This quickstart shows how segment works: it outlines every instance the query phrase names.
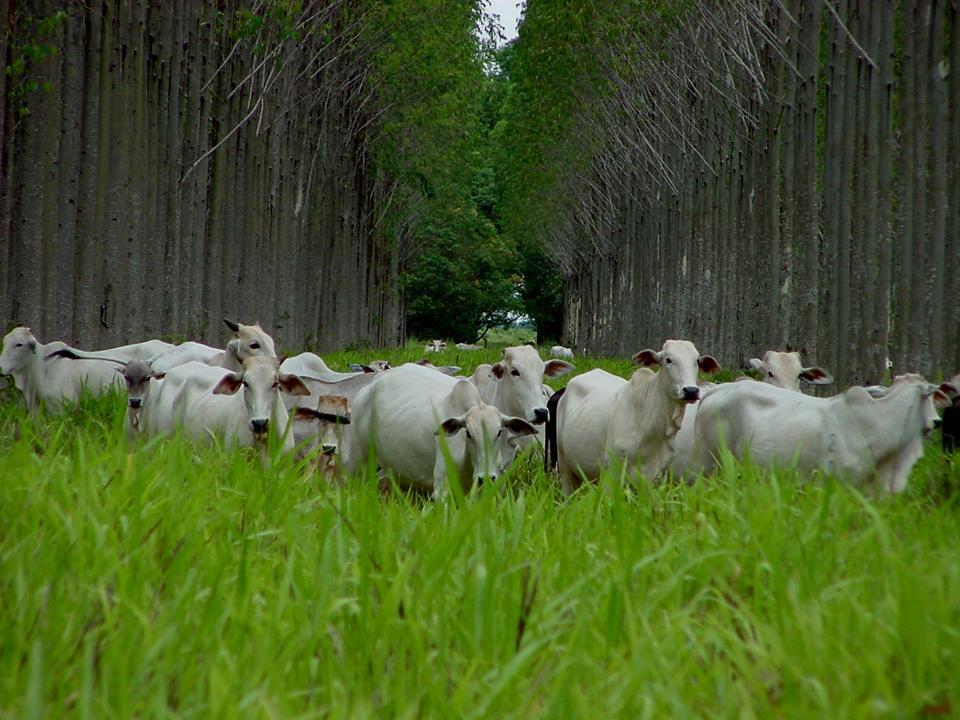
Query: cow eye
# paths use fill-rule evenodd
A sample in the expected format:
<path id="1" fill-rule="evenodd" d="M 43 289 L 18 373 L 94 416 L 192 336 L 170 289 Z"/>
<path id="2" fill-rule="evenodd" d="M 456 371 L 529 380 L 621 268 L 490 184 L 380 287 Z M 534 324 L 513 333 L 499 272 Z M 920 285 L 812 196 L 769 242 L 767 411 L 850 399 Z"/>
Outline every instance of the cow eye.
<path id="1" fill-rule="evenodd" d="M 21 341 L 20 343 L 16 343 L 16 347 L 18 347 L 18 348 L 23 346 L 23 344 Z"/>
<path id="2" fill-rule="evenodd" d="M 768 377 L 773 379 L 774 375 L 772 372 L 768 371 Z"/>
<path id="3" fill-rule="evenodd" d="M 258 349 L 260 348 L 260 344 L 255 341 L 250 343 L 250 348 L 253 349 Z"/>
<path id="4" fill-rule="evenodd" d="M 672 359 L 668 357 L 665 361 L 667 365 L 668 364 L 672 364 Z"/>
<path id="5" fill-rule="evenodd" d="M 515 376 L 519 376 L 520 374 L 518 370 L 517 369 L 513 369 L 512 371 L 511 369 L 511 375 Z"/>

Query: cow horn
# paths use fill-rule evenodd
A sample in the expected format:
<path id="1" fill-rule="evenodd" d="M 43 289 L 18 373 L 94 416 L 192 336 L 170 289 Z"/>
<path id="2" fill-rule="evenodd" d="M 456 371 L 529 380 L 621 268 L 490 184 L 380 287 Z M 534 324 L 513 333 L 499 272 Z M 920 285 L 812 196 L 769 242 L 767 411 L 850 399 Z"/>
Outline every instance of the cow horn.
<path id="1" fill-rule="evenodd" d="M 235 332 L 239 332 L 239 323 L 232 321 L 227 318 L 223 318 L 224 322 L 231 331 Z"/>

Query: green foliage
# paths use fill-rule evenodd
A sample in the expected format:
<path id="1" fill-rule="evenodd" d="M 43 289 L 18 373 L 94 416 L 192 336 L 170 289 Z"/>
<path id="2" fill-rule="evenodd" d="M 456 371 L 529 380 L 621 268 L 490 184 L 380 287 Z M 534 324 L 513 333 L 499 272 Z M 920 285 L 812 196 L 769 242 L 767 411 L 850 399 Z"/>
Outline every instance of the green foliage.
<path id="1" fill-rule="evenodd" d="M 334 488 L 301 464 L 277 457 L 265 468 L 253 454 L 198 446 L 182 438 L 129 446 L 121 432 L 122 402 L 116 396 L 85 404 L 60 417 L 30 419 L 15 407 L 0 407 L 0 618 L 0 713 L 5 717 L 676 717 L 922 717 L 960 706 L 960 561 L 957 464 L 929 446 L 906 495 L 875 502 L 836 482 L 800 483 L 789 472 L 771 473 L 736 464 L 694 486 L 624 487 L 615 475 L 564 500 L 533 454 L 520 459 L 501 488 L 488 488 L 460 501 L 436 504 L 392 490 L 384 494 L 365 475 Z M 631 370 L 627 362 L 577 358 L 578 369 L 600 365 L 620 374 Z M 336 364 L 370 358 L 343 353 L 327 359 Z M 385 353 L 390 358 L 414 355 L 409 348 Z M 464 356 L 489 361 L 495 350 Z"/>
<path id="2" fill-rule="evenodd" d="M 448 337 L 471 341 L 490 327 L 506 321 L 518 311 L 515 249 L 496 225 L 497 177 L 489 144 L 490 116 L 496 113 L 496 102 L 491 99 L 491 82 L 483 75 L 489 44 L 479 41 L 476 32 L 481 15 L 475 2 L 424 1 L 383 3 L 373 27 L 378 30 L 377 74 L 382 80 L 380 99 L 387 111 L 374 147 L 379 167 L 396 179 L 398 201 L 384 225 L 402 239 L 409 330 L 413 335 Z"/>
<path id="3" fill-rule="evenodd" d="M 39 90 L 49 90 L 49 83 L 37 81 L 31 73 L 32 68 L 56 54 L 55 36 L 68 16 L 67 11 L 59 10 L 41 18 L 24 17 L 14 13 L 7 27 L 11 29 L 9 55 L 11 59 L 3 70 L 8 79 L 7 84 L 8 101 L 18 122 L 30 115 L 29 96 Z"/>

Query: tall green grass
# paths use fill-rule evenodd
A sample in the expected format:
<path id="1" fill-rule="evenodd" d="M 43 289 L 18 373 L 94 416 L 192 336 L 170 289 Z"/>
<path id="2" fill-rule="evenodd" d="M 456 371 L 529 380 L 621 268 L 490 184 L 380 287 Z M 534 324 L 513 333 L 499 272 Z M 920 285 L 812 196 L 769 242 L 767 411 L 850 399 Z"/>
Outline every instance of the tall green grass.
<path id="1" fill-rule="evenodd" d="M 202 447 L 180 438 L 129 446 L 122 431 L 122 402 L 116 397 L 87 402 L 58 417 L 32 419 L 8 403 L 0 413 L 0 718 L 307 717 L 799 717 L 868 718 L 956 714 L 960 708 L 960 519 L 956 462 L 931 448 L 902 496 L 872 502 L 841 483 L 802 483 L 792 476 L 733 464 L 696 486 L 628 486 L 611 476 L 565 500 L 533 455 L 524 457 L 500 485 L 442 503 L 380 490 L 372 479 L 333 488 L 304 464 L 279 455 L 265 467 L 253 453 Z M 597 363 L 624 373 L 630 365 L 578 360 L 578 370 Z M 449 351 L 435 361 L 469 366 Z M 471 361 L 495 359 L 499 351 L 488 350 Z M 393 362 L 416 349 L 386 354 Z"/>

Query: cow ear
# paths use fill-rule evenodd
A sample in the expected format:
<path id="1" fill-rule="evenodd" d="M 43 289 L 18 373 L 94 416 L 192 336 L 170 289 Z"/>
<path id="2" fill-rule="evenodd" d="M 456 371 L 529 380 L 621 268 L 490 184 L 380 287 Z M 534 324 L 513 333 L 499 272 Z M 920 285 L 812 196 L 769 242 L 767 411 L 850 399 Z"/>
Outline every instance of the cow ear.
<path id="1" fill-rule="evenodd" d="M 239 332 L 239 325 L 237 322 L 229 320 L 228 318 L 223 318 L 224 322 L 229 329 L 234 332 Z"/>
<path id="2" fill-rule="evenodd" d="M 952 401 L 960 397 L 960 390 L 952 381 L 941 383 L 939 390 L 949 397 Z"/>
<path id="3" fill-rule="evenodd" d="M 463 410 L 479 403 L 480 402 L 479 393 L 474 384 L 465 378 L 457 381 L 450 393 L 450 399 L 452 403 L 452 408 Z"/>
<path id="4" fill-rule="evenodd" d="M 833 377 L 826 371 L 819 367 L 811 367 L 809 368 L 804 368 L 800 374 L 799 378 L 811 384 L 822 385 L 833 384 Z"/>
<path id="5" fill-rule="evenodd" d="M 234 395 L 239 390 L 242 385 L 242 376 L 235 373 L 231 373 L 224 376 L 213 389 L 212 394 Z"/>
<path id="6" fill-rule="evenodd" d="M 536 429 L 530 422 L 518 417 L 505 417 L 502 421 L 502 427 L 506 429 L 513 434 L 518 436 L 533 435 L 538 434 Z"/>
<path id="7" fill-rule="evenodd" d="M 698 360 L 699 369 L 703 372 L 709 374 L 719 371 L 721 367 L 717 360 L 712 355 L 701 355 Z"/>
<path id="8" fill-rule="evenodd" d="M 933 398 L 934 406 L 939 409 L 943 409 L 952 406 L 952 401 L 949 395 L 944 392 L 938 387 L 933 394 Z"/>
<path id="9" fill-rule="evenodd" d="M 753 369 L 762 373 L 766 371 L 766 367 L 763 361 L 758 358 L 751 358 L 749 362 L 749 366 Z"/>
<path id="10" fill-rule="evenodd" d="M 553 359 L 547 362 L 545 366 L 544 375 L 547 377 L 558 377 L 567 374 L 575 369 L 574 365 L 566 361 Z"/>
<path id="11" fill-rule="evenodd" d="M 660 353 L 649 349 L 645 349 L 633 355 L 631 359 L 636 364 L 646 367 L 657 365 L 660 363 Z"/>
<path id="12" fill-rule="evenodd" d="M 497 379 L 501 379 L 504 375 L 504 367 L 500 362 L 492 366 L 491 371 Z"/>
<path id="13" fill-rule="evenodd" d="M 880 399 L 886 396 L 888 392 L 888 388 L 882 386 L 876 385 L 871 386 L 866 386 L 863 388 L 872 398 L 876 399 Z"/>
<path id="14" fill-rule="evenodd" d="M 278 377 L 278 381 L 284 392 L 291 395 L 302 396 L 306 396 L 310 395 L 310 390 L 301 379 L 297 375 L 281 373 Z"/>
<path id="15" fill-rule="evenodd" d="M 445 436 L 449 437 L 457 434 L 460 430 L 464 429 L 466 424 L 463 416 L 450 418 L 442 423 L 436 434 L 440 435 L 441 431 Z"/>

